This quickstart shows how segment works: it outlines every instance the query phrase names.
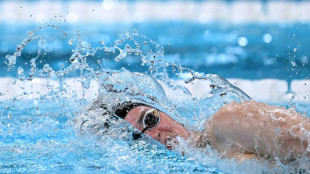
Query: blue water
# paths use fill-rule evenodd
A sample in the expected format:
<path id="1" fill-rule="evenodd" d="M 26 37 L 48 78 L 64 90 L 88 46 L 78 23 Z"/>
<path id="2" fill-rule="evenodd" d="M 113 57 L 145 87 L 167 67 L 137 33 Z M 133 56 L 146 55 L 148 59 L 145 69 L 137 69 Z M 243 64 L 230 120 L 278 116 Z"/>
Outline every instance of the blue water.
<path id="1" fill-rule="evenodd" d="M 30 101 L 24 102 L 14 102 L 14 109 L 11 107 L 7 109 L 2 105 L 0 109 L 2 113 L 1 121 L 0 152 L 0 169 L 1 173 L 51 173 L 106 173 L 179 173 L 187 172 L 194 173 L 207 172 L 211 170 L 215 170 L 192 159 L 170 151 L 158 143 L 146 137 L 137 141 L 125 141 L 120 138 L 112 139 L 108 137 L 100 140 L 93 135 L 83 136 L 78 136 L 72 120 L 74 116 L 73 112 L 81 109 L 74 107 L 68 107 L 76 104 L 67 101 L 65 106 L 61 105 L 65 103 L 43 102 L 35 105 Z M 12 104 L 9 102 L 5 102 L 6 106 Z M 3 118 L 10 114 L 11 118 Z"/>
<path id="2" fill-rule="evenodd" d="M 100 45 L 99 41 L 103 41 L 108 45 L 113 44 L 120 33 L 134 33 L 135 31 L 159 43 L 165 50 L 165 57 L 167 61 L 182 65 L 200 72 L 217 74 L 225 78 L 237 78 L 250 79 L 273 78 L 289 80 L 294 79 L 308 79 L 310 66 L 310 52 L 308 48 L 310 41 L 309 37 L 310 25 L 301 23 L 257 24 L 241 24 L 237 25 L 220 23 L 204 24 L 185 22 L 148 22 L 150 23 L 134 24 L 111 23 L 105 24 L 84 24 L 71 25 L 67 24 L 61 27 L 71 36 L 76 36 L 76 31 L 80 32 L 82 39 L 91 43 L 93 47 Z M 40 31 L 40 35 L 47 37 L 50 44 L 45 55 L 41 55 L 44 62 L 49 63 L 52 67 L 59 68 L 61 63 L 66 63 L 72 52 L 72 47 L 68 46 L 68 39 L 63 39 L 63 32 L 47 29 L 43 31 Z M 1 31 L 0 36 L 0 56 L 3 57 L 9 53 L 14 52 L 17 44 L 20 44 L 27 34 L 27 31 L 32 31 L 40 25 L 28 24 L 0 24 Z M 96 59 L 100 59 L 105 58 L 105 67 L 118 69 L 125 66 L 132 71 L 146 71 L 140 66 L 140 62 L 133 59 L 128 58 L 115 64 L 113 56 L 101 53 Z M 17 63 L 22 64 L 26 60 L 37 55 L 38 45 L 35 43 L 26 48 L 23 55 Z M 16 76 L 15 72 L 6 72 L 3 63 L 0 68 L 4 70 L 1 76 Z M 240 46 L 242 38 L 246 38 L 247 42 L 246 46 Z M 94 62 L 87 62 L 90 64 Z"/>
<path id="3" fill-rule="evenodd" d="M 198 72 L 218 74 L 225 78 L 238 78 L 249 79 L 272 78 L 289 80 L 296 79 L 309 79 L 310 53 L 306 46 L 310 43 L 308 38 L 310 26 L 306 24 L 250 24 L 238 25 L 181 23 L 183 22 L 163 23 L 149 23 L 128 25 L 122 24 L 116 24 L 79 26 L 65 25 L 57 29 L 50 27 L 45 28 L 35 33 L 43 39 L 37 39 L 27 45 L 20 56 L 16 60 L 16 65 L 8 72 L 8 66 L 3 63 L 6 55 L 12 55 L 18 46 L 27 36 L 27 31 L 33 31 L 39 26 L 24 24 L 1 24 L 0 42 L 1 58 L 0 67 L 1 77 L 11 77 L 25 81 L 30 81 L 34 78 L 44 78 L 61 83 L 68 78 L 74 78 L 81 81 L 86 89 L 89 87 L 87 79 L 93 79 L 98 76 L 104 78 L 105 70 L 119 70 L 123 67 L 132 72 L 142 72 L 155 77 L 168 83 L 164 77 L 172 79 L 182 79 L 177 73 L 183 67 L 190 68 Z M 255 161 L 248 161 L 239 165 L 235 160 L 220 159 L 214 150 L 210 149 L 199 150 L 189 148 L 185 157 L 179 151 L 169 151 L 157 142 L 145 136 L 141 140 L 133 141 L 129 138 L 131 133 L 112 136 L 97 136 L 93 134 L 80 134 L 76 127 L 75 119 L 83 108 L 91 102 L 77 97 L 64 97 L 65 89 L 55 90 L 38 98 L 32 99 L 26 98 L 32 94 L 27 94 L 0 101 L 0 173 L 152 173 L 249 173 L 274 172 L 281 173 L 295 170 L 290 166 L 270 167 L 266 164 Z M 215 97 L 204 101 L 196 98 L 185 98 L 189 95 L 172 83 L 171 88 L 176 96 L 182 95 L 183 99 L 171 101 L 178 111 L 190 125 L 201 124 L 206 115 L 202 114 L 203 108 L 211 113 L 223 103 Z M 102 50 L 91 56 L 90 43 L 93 49 L 101 45 L 99 41 L 104 41 L 106 46 L 112 46 L 120 39 L 119 34 L 128 32 L 132 34 L 136 30 L 138 34 L 137 40 L 141 46 L 141 51 L 146 54 L 151 51 L 144 66 L 142 60 L 131 54 L 119 61 L 114 61 L 121 51 L 110 51 L 108 55 Z M 87 61 L 65 75 L 59 75 L 74 63 L 70 61 L 75 51 L 79 51 Z M 36 73 L 31 72 L 30 60 L 38 55 L 40 49 L 40 53 L 36 60 Z M 117 45 L 124 51 L 127 43 L 134 46 L 130 39 Z M 160 60 L 152 67 L 152 60 L 153 52 Z M 59 74 L 54 74 L 45 67 L 46 63 Z M 0 97 L 6 94 L 6 89 L 0 89 Z M 78 44 L 87 47 L 74 50 Z M 299 109 L 310 108 L 306 105 L 300 105 Z M 171 68 L 174 62 L 179 69 Z M 209 102 L 204 106 L 200 106 L 204 102 Z M 195 116 L 196 120 L 189 120 Z"/>

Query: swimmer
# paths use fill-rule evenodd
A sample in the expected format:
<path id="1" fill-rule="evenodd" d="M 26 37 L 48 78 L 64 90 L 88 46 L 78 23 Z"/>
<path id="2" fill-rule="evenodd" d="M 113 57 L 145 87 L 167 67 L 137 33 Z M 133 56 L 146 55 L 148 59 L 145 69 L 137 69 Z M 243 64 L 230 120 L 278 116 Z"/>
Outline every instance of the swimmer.
<path id="1" fill-rule="evenodd" d="M 215 113 L 208 122 L 206 121 L 203 131 L 199 132 L 195 130 L 195 134 L 189 131 L 181 124 L 176 121 L 168 115 L 155 108 L 137 104 L 127 104 L 122 110 L 118 109 L 115 114 L 119 116 L 145 134 L 165 145 L 167 149 L 172 149 L 177 143 L 176 137 L 179 136 L 192 142 L 196 147 L 203 148 L 209 145 L 214 148 L 225 157 L 230 158 L 235 158 L 241 161 L 248 158 L 253 158 L 268 159 L 274 157 L 280 158 L 281 162 L 286 163 L 293 161 L 297 158 L 304 156 L 302 155 L 310 156 L 310 152 L 307 151 L 310 131 L 310 121 L 293 110 L 288 110 L 283 107 L 275 106 L 271 106 L 266 104 L 253 101 L 247 101 L 242 103 L 232 102 L 224 106 Z"/>
<path id="2" fill-rule="evenodd" d="M 209 145 L 216 150 L 222 157 L 229 158 L 234 158 L 241 162 L 242 161 L 250 158 L 271 160 L 278 159 L 285 164 L 289 163 L 301 157 L 310 157 L 310 124 L 309 119 L 298 113 L 293 109 L 288 109 L 278 106 L 271 106 L 267 104 L 257 102 L 252 100 L 239 102 L 231 102 L 221 107 L 210 119 L 204 120 L 204 127 L 202 131 L 194 131 L 186 129 L 183 125 L 171 117 L 172 114 L 159 109 L 156 104 L 158 100 L 164 100 L 157 95 L 165 92 L 159 83 L 154 79 L 139 73 L 129 73 L 127 70 L 125 80 L 132 89 L 117 90 L 112 88 L 110 84 L 106 86 L 108 93 L 98 97 L 98 99 L 91 104 L 87 111 L 99 109 L 103 110 L 103 115 L 110 115 L 106 118 L 119 118 L 124 120 L 136 128 L 142 133 L 147 135 L 158 141 L 168 149 L 173 149 L 178 144 L 177 137 L 188 140 L 190 144 L 198 148 L 204 148 Z M 101 124 L 102 119 L 92 121 L 87 114 L 80 118 L 79 125 L 80 129 L 84 129 L 89 128 L 99 130 L 111 124 L 106 122 Z M 120 74 L 110 76 L 109 80 L 116 84 L 121 84 L 125 81 L 120 79 Z M 137 81 L 143 81 L 148 86 L 148 90 L 141 88 L 139 84 L 131 83 Z M 141 135 L 138 133 L 133 133 L 133 139 L 138 139 Z M 140 96 L 143 94 L 147 96 L 142 100 Z M 156 95 L 150 94 L 157 89 Z"/>

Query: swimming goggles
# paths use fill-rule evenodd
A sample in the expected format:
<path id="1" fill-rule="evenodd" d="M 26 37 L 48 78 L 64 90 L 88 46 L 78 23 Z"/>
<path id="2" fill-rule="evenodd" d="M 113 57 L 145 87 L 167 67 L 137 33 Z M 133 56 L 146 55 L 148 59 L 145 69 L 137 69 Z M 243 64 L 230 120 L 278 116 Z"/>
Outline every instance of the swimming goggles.
<path id="1" fill-rule="evenodd" d="M 144 133 L 144 132 L 153 128 L 157 126 L 160 122 L 160 111 L 156 109 L 152 109 L 150 110 L 149 110 L 144 114 L 142 119 L 143 129 L 141 132 Z M 132 109 L 139 106 L 147 106 L 147 105 L 139 103 L 133 103 L 127 102 L 120 106 L 115 110 L 115 115 L 116 115 L 120 118 L 125 119 L 126 116 L 129 112 Z M 142 137 L 140 132 L 132 132 L 133 140 L 136 140 Z"/>
<path id="2" fill-rule="evenodd" d="M 147 130 L 149 130 L 156 127 L 160 122 L 160 111 L 156 109 L 153 109 L 148 111 L 144 114 L 143 119 L 143 127 L 144 127 L 142 131 L 140 132 L 144 133 Z M 136 140 L 142 137 L 141 133 L 139 132 L 132 132 L 133 140 Z"/>
<path id="3" fill-rule="evenodd" d="M 157 126 L 160 122 L 160 114 L 159 110 L 155 109 L 152 109 L 148 111 L 144 114 L 143 119 L 143 127 L 144 127 L 142 131 L 140 132 L 144 133 L 147 130 L 151 129 Z"/>

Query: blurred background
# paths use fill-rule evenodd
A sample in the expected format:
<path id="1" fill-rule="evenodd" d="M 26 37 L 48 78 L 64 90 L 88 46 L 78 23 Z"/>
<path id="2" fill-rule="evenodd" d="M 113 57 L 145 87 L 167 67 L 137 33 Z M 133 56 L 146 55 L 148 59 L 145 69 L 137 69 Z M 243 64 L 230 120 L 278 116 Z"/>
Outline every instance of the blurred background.
<path id="1" fill-rule="evenodd" d="M 257 100 L 279 103 L 293 99 L 302 102 L 309 103 L 310 87 L 309 79 L 310 63 L 309 57 L 310 53 L 310 25 L 310 1 L 302 0 L 198 0 L 194 1 L 176 0 L 95 0 L 91 1 L 81 0 L 69 1 L 65 0 L 47 1 L 27 0 L 21 1 L 5 0 L 0 2 L 0 59 L 5 61 L 5 56 L 14 52 L 16 48 L 26 37 L 28 31 L 32 31 L 41 26 L 53 24 L 59 26 L 70 35 L 75 35 L 79 33 L 84 40 L 91 43 L 94 48 L 102 41 L 107 45 L 111 45 L 117 38 L 119 34 L 136 32 L 159 43 L 165 50 L 165 58 L 169 63 L 173 62 L 200 72 L 217 74 L 231 81 Z M 42 57 L 42 61 L 49 64 L 56 69 L 68 60 L 72 52 L 72 48 L 68 44 L 68 39 L 63 39 L 62 33 L 47 29 L 40 31 L 42 35 L 50 36 L 49 44 L 43 48 L 45 53 Z M 138 68 L 135 64 L 142 64 L 127 58 L 120 62 L 115 62 L 113 57 L 103 57 L 105 61 L 105 67 L 115 69 L 131 64 L 125 68 L 135 71 L 145 71 Z M 26 47 L 24 51 L 28 55 L 22 55 L 16 65 L 25 63 L 21 59 L 27 60 L 31 57 L 35 57 L 39 46 L 35 44 Z M 7 71 L 5 64 L 0 64 L 0 76 L 17 77 L 18 71 Z"/>

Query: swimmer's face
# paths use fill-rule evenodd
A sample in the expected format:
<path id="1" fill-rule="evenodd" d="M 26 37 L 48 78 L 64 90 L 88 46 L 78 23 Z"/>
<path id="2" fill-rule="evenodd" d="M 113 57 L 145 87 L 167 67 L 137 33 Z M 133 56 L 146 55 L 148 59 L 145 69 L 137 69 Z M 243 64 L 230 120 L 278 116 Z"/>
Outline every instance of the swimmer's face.
<path id="1" fill-rule="evenodd" d="M 126 121 L 138 129 L 145 134 L 149 135 L 150 136 L 164 145 L 169 149 L 172 149 L 174 144 L 177 143 L 176 140 L 176 136 L 179 136 L 185 139 L 188 139 L 190 134 L 189 133 L 184 127 L 183 125 L 182 125 L 166 114 L 160 111 L 150 107 L 144 106 L 140 106 L 135 108 L 134 108 L 130 111 L 128 113 L 125 118 Z"/>

